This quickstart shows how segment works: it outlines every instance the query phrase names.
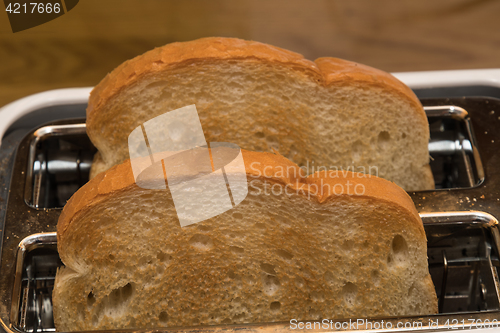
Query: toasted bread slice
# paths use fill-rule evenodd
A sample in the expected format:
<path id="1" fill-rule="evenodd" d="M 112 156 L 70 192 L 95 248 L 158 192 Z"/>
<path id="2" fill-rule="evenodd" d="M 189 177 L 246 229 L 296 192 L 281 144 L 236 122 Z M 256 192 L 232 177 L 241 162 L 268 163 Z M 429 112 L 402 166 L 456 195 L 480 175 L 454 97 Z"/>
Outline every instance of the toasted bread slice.
<path id="1" fill-rule="evenodd" d="M 79 190 L 65 206 L 58 223 L 58 250 L 65 267 L 57 272 L 53 296 L 53 312 L 57 330 L 64 331 L 267 322 L 298 320 L 423 315 L 437 313 L 436 293 L 428 271 L 426 238 L 422 222 L 410 198 L 404 190 L 389 181 L 360 173 L 324 171 L 306 177 L 299 167 L 280 155 L 242 151 L 249 191 L 247 197 L 236 207 L 210 219 L 185 227 L 180 227 L 170 192 L 166 190 L 147 190 L 136 186 L 129 161 L 100 174 Z"/>
<path id="2" fill-rule="evenodd" d="M 247 150 L 269 152 L 274 149 L 312 173 L 319 169 L 345 169 L 357 172 L 371 173 L 394 182 L 408 191 L 431 189 L 435 186 L 429 166 L 428 140 L 429 132 L 427 118 L 419 101 L 410 89 L 390 74 L 359 64 L 335 58 L 321 58 L 312 62 L 295 53 L 265 44 L 230 38 L 205 38 L 190 42 L 174 43 L 155 49 L 122 64 L 102 80 L 91 93 L 87 113 L 87 133 L 99 151 L 92 168 L 92 177 L 129 158 L 128 137 L 133 130 L 145 122 L 161 114 L 192 104 L 196 105 L 207 142 L 232 142 Z"/>

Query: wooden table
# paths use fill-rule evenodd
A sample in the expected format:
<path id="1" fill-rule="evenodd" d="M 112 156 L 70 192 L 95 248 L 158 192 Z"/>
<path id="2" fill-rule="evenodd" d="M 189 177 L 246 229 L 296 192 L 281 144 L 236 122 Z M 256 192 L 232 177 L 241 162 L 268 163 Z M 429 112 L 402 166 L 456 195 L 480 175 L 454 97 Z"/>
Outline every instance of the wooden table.
<path id="1" fill-rule="evenodd" d="M 15 34 L 11 32 L 6 13 L 0 13 L 0 106 L 30 94 L 56 88 L 94 86 L 111 70 L 122 62 L 155 47 L 174 41 L 188 40 L 208 36 L 229 36 L 266 42 L 304 54 L 309 59 L 325 56 L 340 57 L 364 63 L 391 72 L 447 69 L 500 68 L 500 1 L 494 0 L 423 0 L 360 0 L 338 1 L 316 0 L 303 1 L 293 0 L 198 1 L 120 0 L 82 0 L 72 11 L 46 24 Z"/>

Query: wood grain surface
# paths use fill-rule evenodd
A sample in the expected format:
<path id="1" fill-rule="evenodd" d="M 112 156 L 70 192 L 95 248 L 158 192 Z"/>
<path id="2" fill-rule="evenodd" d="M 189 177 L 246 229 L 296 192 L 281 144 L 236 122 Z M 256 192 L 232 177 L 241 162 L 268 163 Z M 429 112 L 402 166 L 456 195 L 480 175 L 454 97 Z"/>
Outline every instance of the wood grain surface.
<path id="1" fill-rule="evenodd" d="M 6 13 L 0 13 L 0 106 L 33 93 L 57 88 L 94 86 L 110 71 L 122 62 L 155 47 L 171 42 L 189 40 L 207 36 L 229 36 L 266 42 L 298 52 L 311 59 L 323 56 L 341 57 L 392 72 L 449 69 L 500 68 L 500 0 L 399 0 L 361 0 L 339 1 L 315 0 L 247 0 L 243 1 L 217 0 L 208 1 L 128 0 L 81 0 L 74 9 L 53 21 L 15 34 L 11 31 Z"/>

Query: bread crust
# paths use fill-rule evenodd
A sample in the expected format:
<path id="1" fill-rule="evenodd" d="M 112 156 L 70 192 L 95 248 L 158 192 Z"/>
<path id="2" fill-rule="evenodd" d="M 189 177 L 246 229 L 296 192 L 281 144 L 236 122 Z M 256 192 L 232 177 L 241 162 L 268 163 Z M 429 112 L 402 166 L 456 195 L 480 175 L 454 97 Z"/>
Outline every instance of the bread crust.
<path id="1" fill-rule="evenodd" d="M 222 60 L 242 60 L 285 64 L 295 68 L 315 77 L 320 82 L 322 78 L 316 65 L 311 61 L 304 59 L 302 55 L 270 45 L 252 41 L 247 41 L 235 38 L 224 38 L 211 37 L 185 42 L 175 42 L 154 49 L 123 63 L 106 76 L 91 92 L 87 112 L 87 122 L 92 123 L 95 114 L 99 112 L 100 107 L 104 105 L 124 88 L 133 84 L 146 75 L 171 69 L 178 66 L 184 66 L 189 63 L 196 62 L 208 62 Z"/>
<path id="2" fill-rule="evenodd" d="M 325 86 L 346 85 L 355 85 L 360 84 L 379 87 L 385 89 L 391 89 L 402 98 L 407 100 L 417 111 L 422 120 L 427 124 L 427 117 L 419 100 L 413 91 L 407 86 L 392 75 L 381 70 L 368 66 L 354 62 L 342 59 L 329 57 L 320 57 L 314 61 L 323 77 Z"/>
<path id="3" fill-rule="evenodd" d="M 288 67 L 310 77 L 320 85 L 326 86 L 360 84 L 375 86 L 395 92 L 410 103 L 418 113 L 420 118 L 426 123 L 427 119 L 420 102 L 411 89 L 390 74 L 368 66 L 337 58 L 319 58 L 314 62 L 307 60 L 300 54 L 263 43 L 232 38 L 209 37 L 187 42 L 176 42 L 154 49 L 123 63 L 106 76 L 91 92 L 87 112 L 88 135 L 93 139 L 92 127 L 99 128 L 92 124 L 97 121 L 97 116 L 103 107 L 116 95 L 122 90 L 140 81 L 142 77 L 196 62 L 213 63 L 223 60 L 235 60 L 275 64 Z"/>
<path id="4" fill-rule="evenodd" d="M 297 190 L 297 193 L 313 200 L 324 202 L 331 200 L 338 200 L 348 196 L 356 196 L 362 198 L 370 198 L 383 201 L 397 206 L 406 211 L 414 217 L 413 221 L 421 232 L 421 236 L 425 239 L 425 232 L 419 215 L 410 197 L 403 189 L 391 182 L 381 178 L 364 174 L 347 171 L 321 171 L 305 177 L 303 170 L 286 158 L 278 154 L 242 150 L 245 167 L 248 179 L 263 179 L 267 181 L 279 183 L 285 186 L 289 186 L 291 190 Z M 99 174 L 76 192 L 66 204 L 59 218 L 57 229 L 58 248 L 61 258 L 65 263 L 65 241 L 66 232 L 79 214 L 104 200 L 112 193 L 129 190 L 136 185 L 131 166 L 130 160 Z M 341 184 L 344 188 L 351 184 L 351 189 L 359 184 L 363 186 L 364 191 L 362 195 L 343 193 L 339 194 L 329 193 L 328 188 L 334 189 L 337 184 Z"/>

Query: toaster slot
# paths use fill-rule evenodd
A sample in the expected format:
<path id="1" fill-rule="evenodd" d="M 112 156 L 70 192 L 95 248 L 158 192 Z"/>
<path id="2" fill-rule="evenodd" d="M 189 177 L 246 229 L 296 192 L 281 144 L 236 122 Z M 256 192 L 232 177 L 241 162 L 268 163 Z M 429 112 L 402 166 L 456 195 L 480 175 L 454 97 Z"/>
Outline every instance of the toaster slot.
<path id="1" fill-rule="evenodd" d="M 35 234 L 24 239 L 19 246 L 17 256 L 16 279 L 14 285 L 15 294 L 17 297 L 13 299 L 12 305 L 13 309 L 12 315 L 16 320 L 18 324 L 16 328 L 21 331 L 26 332 L 50 332 L 55 331 L 52 310 L 52 292 L 54 285 L 55 277 L 58 267 L 63 266 L 57 251 L 57 238 L 56 233 L 46 233 L 44 234 Z"/>
<path id="2" fill-rule="evenodd" d="M 34 132 L 30 145 L 27 172 L 25 195 L 25 200 L 28 205 L 34 208 L 61 208 L 71 196 L 80 187 L 88 181 L 90 168 L 96 150 L 86 135 L 85 124 L 56 125 L 46 126 Z M 436 189 L 469 188 L 479 185 L 484 179 L 484 173 L 469 117 L 467 112 L 461 108 L 453 106 L 425 107 L 430 127 L 430 135 L 429 150 L 431 157 L 430 165 L 434 176 Z"/>
<path id="3" fill-rule="evenodd" d="M 484 172 L 472 127 L 467 111 L 462 108 L 454 106 L 433 106 L 425 108 L 429 123 L 430 133 L 429 151 L 431 158 L 430 164 L 434 177 L 436 189 L 469 188 L 480 185 L 484 180 Z"/>
<path id="4" fill-rule="evenodd" d="M 425 227 L 428 244 L 428 256 L 429 268 L 439 301 L 439 313 L 452 313 L 500 310 L 498 276 L 497 272 L 500 265 L 498 252 L 499 244 L 497 221 L 490 214 L 478 213 L 445 213 L 441 214 L 421 214 Z"/>
<path id="5" fill-rule="evenodd" d="M 86 133 L 85 124 L 71 124 L 69 125 L 56 125 L 43 127 L 34 132 L 30 145 L 27 173 L 27 179 L 25 193 L 25 202 L 33 208 L 62 208 L 72 195 L 89 180 L 90 167 L 96 150 L 90 141 Z"/>
<path id="6" fill-rule="evenodd" d="M 446 319 L 457 320 L 465 315 L 473 316 L 481 313 L 491 320 L 497 318 L 500 309 L 498 271 L 500 264 L 498 252 L 500 243 L 497 220 L 489 214 L 481 212 L 469 212 L 465 213 L 437 213 L 421 215 L 428 240 L 429 269 L 438 295 L 440 312 L 445 317 L 440 317 L 439 322 L 444 323 Z M 57 267 L 62 265 L 57 254 L 55 232 L 28 236 L 20 244 L 17 256 L 17 267 L 11 314 L 13 314 L 11 321 L 17 330 L 25 332 L 43 332 L 54 331 L 51 296 Z M 424 326 L 433 322 L 432 317 L 419 317 Z"/>

